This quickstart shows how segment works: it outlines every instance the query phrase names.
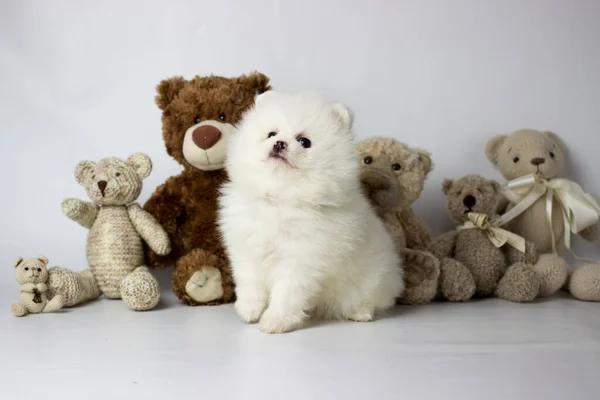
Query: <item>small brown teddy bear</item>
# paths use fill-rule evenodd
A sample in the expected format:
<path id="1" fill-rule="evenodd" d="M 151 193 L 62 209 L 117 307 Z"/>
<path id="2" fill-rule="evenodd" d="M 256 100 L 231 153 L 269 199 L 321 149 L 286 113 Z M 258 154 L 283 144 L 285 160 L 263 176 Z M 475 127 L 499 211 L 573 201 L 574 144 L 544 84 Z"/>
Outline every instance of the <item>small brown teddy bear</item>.
<path id="1" fill-rule="evenodd" d="M 19 303 L 13 303 L 10 308 L 14 315 L 20 317 L 28 314 L 47 313 L 59 310 L 64 306 L 64 298 L 59 295 L 54 296 L 50 301 L 47 296 L 48 288 L 47 283 L 49 274 L 47 269 L 48 259 L 45 257 L 39 257 L 36 259 L 32 258 L 28 259 L 18 258 L 15 263 L 15 273 L 16 279 L 20 286 L 19 289 L 20 294 Z"/>
<path id="2" fill-rule="evenodd" d="M 144 263 L 143 240 L 158 254 L 167 255 L 171 249 L 168 236 L 155 219 L 134 202 L 140 195 L 142 188 L 142 180 L 151 175 L 152 165 L 150 158 L 142 153 L 136 153 L 125 161 L 114 157 L 104 159 L 98 162 L 84 161 L 78 164 L 75 171 L 75 176 L 78 183 L 83 186 L 92 202 L 87 202 L 77 199 L 67 199 L 62 203 L 63 212 L 71 219 L 83 226 L 90 229 L 87 244 L 87 255 L 91 271 L 101 292 L 109 298 L 121 298 L 131 309 L 139 311 L 148 310 L 156 306 L 160 298 L 160 289 L 157 281 L 150 273 Z M 52 283 L 56 285 L 55 292 L 61 294 L 59 288 L 68 288 L 58 276 Z M 79 290 L 82 296 L 79 300 L 83 301 L 90 296 L 85 290 Z"/>
<path id="3" fill-rule="evenodd" d="M 404 260 L 405 291 L 398 301 L 404 304 L 423 304 L 431 302 L 436 296 L 439 274 L 439 261 L 430 253 L 424 250 L 430 243 L 430 234 L 428 229 L 411 207 L 419 197 L 423 189 L 425 180 L 432 169 L 432 162 L 429 153 L 422 149 L 412 148 L 392 138 L 373 137 L 360 142 L 357 147 L 357 153 L 361 167 L 361 182 L 363 190 L 388 230 Z"/>
<path id="4" fill-rule="evenodd" d="M 162 111 L 163 136 L 168 154 L 183 166 L 183 171 L 159 186 L 145 204 L 144 209 L 156 218 L 168 233 L 173 249 L 168 255 L 158 254 L 152 249 L 147 249 L 147 265 L 151 268 L 162 268 L 175 265 L 172 281 L 173 292 L 187 305 L 210 305 L 233 301 L 235 297 L 234 282 L 216 224 L 219 188 L 227 178 L 224 168 L 224 160 L 228 141 L 245 111 L 254 104 L 255 96 L 271 89 L 268 77 L 257 72 L 233 78 L 214 76 L 197 76 L 189 81 L 179 76 L 164 80 L 157 87 L 156 103 Z"/>
<path id="5" fill-rule="evenodd" d="M 559 255 L 564 246 L 565 225 L 560 204 L 555 198 L 552 203 L 552 229 L 548 229 L 549 225 L 547 218 L 546 204 L 547 200 L 545 195 L 541 195 L 534 203 L 503 227 L 535 244 L 541 259 L 534 268 L 542 278 L 541 296 L 549 296 L 564 286 L 570 272 L 568 287 L 572 295 L 580 300 L 600 301 L 600 264 L 596 263 L 587 264 L 569 271 L 568 263 Z M 533 174 L 551 184 L 559 178 L 564 166 L 566 148 L 558 136 L 552 132 L 523 129 L 508 135 L 500 135 L 492 138 L 486 145 L 486 155 L 506 179 L 510 181 Z M 597 223 L 578 232 L 579 236 L 588 241 L 597 240 Z M 499 205 L 499 214 L 506 214 L 517 204 L 505 199 Z"/>
<path id="6" fill-rule="evenodd" d="M 499 184 L 492 180 L 488 180 L 478 175 L 468 175 L 455 181 L 446 179 L 441 187 L 447 196 L 447 210 L 458 229 L 442 235 L 432 242 L 431 250 L 441 261 L 440 293 L 443 298 L 452 301 L 463 301 L 473 297 L 487 297 L 495 295 L 501 298 L 516 302 L 532 301 L 537 297 L 540 286 L 540 280 L 531 263 L 536 259 L 535 248 L 529 243 L 522 242 L 521 260 L 530 262 L 507 263 L 503 249 L 499 248 L 502 243 L 493 243 L 492 239 L 498 232 L 493 230 L 497 215 L 495 211 L 501 195 Z"/>

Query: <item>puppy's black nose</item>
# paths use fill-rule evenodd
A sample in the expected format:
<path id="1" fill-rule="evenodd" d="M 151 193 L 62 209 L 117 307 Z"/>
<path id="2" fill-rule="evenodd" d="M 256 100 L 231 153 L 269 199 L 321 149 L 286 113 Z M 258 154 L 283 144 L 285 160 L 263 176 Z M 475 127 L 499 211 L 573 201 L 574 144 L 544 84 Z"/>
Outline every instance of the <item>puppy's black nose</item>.
<path id="1" fill-rule="evenodd" d="M 273 149 L 274 153 L 278 153 L 287 148 L 287 143 L 283 141 L 278 141 L 274 144 Z"/>
<path id="2" fill-rule="evenodd" d="M 105 191 L 105 190 L 107 186 L 107 181 L 99 181 L 97 184 L 102 194 L 103 196 Z"/>
<path id="3" fill-rule="evenodd" d="M 464 196 L 463 203 L 466 207 L 471 208 L 476 204 L 476 200 L 474 196 L 470 195 Z"/>
<path id="4" fill-rule="evenodd" d="M 545 163 L 545 159 L 540 157 L 536 157 L 531 160 L 531 164 L 538 166 Z"/>

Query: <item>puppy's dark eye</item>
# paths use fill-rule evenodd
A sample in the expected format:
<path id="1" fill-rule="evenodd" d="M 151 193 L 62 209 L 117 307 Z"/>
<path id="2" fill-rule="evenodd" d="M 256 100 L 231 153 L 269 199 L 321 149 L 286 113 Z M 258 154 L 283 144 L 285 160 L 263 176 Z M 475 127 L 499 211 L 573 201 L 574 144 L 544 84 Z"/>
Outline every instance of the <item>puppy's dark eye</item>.
<path id="1" fill-rule="evenodd" d="M 305 148 L 310 148 L 311 146 L 311 142 L 308 138 L 301 137 L 296 140 L 300 143 L 300 145 Z"/>
<path id="2" fill-rule="evenodd" d="M 121 174 L 118 172 L 116 172 L 115 175 L 117 177 L 119 177 Z"/>
<path id="3" fill-rule="evenodd" d="M 201 120 L 199 116 L 196 116 L 194 119 L 194 123 L 197 124 L 201 122 Z"/>
<path id="4" fill-rule="evenodd" d="M 372 163 L 373 162 L 373 158 L 370 156 L 368 156 L 363 159 L 363 161 L 366 165 L 367 163 L 367 165 Z"/>
<path id="5" fill-rule="evenodd" d="M 555 156 L 554 152 L 550 151 L 552 152 L 549 152 L 550 157 L 554 159 L 555 157 Z"/>
<path id="6" fill-rule="evenodd" d="M 29 267 L 25 267 L 24 270 L 27 271 L 29 270 Z"/>
<path id="7" fill-rule="evenodd" d="M 268 132 L 267 138 L 271 138 L 277 135 L 277 133 L 275 132 L 270 132 L 269 134 Z"/>
<path id="8" fill-rule="evenodd" d="M 399 163 L 395 163 L 392 165 L 392 169 L 395 171 L 399 171 L 401 169 L 401 165 Z"/>
<path id="9" fill-rule="evenodd" d="M 225 121 L 226 119 L 226 118 L 225 114 L 221 114 L 220 113 L 219 118 L 221 121 Z"/>
<path id="10" fill-rule="evenodd" d="M 520 158 L 518 157 L 514 157 L 513 160 L 514 163 L 518 163 L 520 160 Z"/>

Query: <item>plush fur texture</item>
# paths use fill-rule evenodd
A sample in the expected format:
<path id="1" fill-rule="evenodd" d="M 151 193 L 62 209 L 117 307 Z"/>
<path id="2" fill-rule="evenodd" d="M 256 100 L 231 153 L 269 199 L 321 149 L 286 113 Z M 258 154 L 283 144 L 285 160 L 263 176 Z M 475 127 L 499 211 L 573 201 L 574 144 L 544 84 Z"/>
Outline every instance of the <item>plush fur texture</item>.
<path id="1" fill-rule="evenodd" d="M 431 302 L 436 296 L 439 274 L 440 276 L 439 260 L 429 252 L 423 250 L 429 245 L 431 239 L 428 228 L 412 209 L 412 205 L 420 196 L 426 179 L 433 167 L 430 154 L 423 149 L 413 148 L 392 138 L 373 137 L 360 142 L 357 147 L 357 154 L 360 167 L 360 179 L 363 190 L 393 239 L 399 254 L 404 259 L 405 273 L 405 291 L 398 301 L 404 304 L 423 304 Z"/>
<path id="2" fill-rule="evenodd" d="M 507 180 L 510 180 L 539 171 L 544 178 L 549 180 L 561 176 L 566 159 L 566 147 L 560 138 L 552 132 L 523 129 L 508 135 L 501 135 L 491 138 L 486 147 L 486 155 Z M 569 267 L 560 254 L 564 247 L 564 226 L 561 208 L 557 201 L 553 201 L 552 225 L 555 237 L 555 246 L 558 254 L 553 254 L 552 238 L 546 216 L 545 199 L 543 196 L 527 210 L 506 225 L 505 228 L 521 236 L 535 244 L 540 254 L 541 262 L 536 264 L 536 270 L 542 278 L 541 295 L 550 296 L 564 286 L 569 274 Z M 572 295 L 580 300 L 600 301 L 600 264 L 586 264 L 579 273 L 571 269 L 571 276 L 567 285 Z M 589 241 L 597 240 L 597 226 L 593 226 L 580 232 L 579 236 Z M 511 209 L 514 205 L 505 200 L 499 204 L 499 212 L 503 213 Z"/>
<path id="3" fill-rule="evenodd" d="M 121 299 L 133 310 L 143 311 L 151 309 L 158 304 L 160 297 L 159 284 L 144 265 L 143 241 L 156 253 L 165 255 L 172 251 L 168 236 L 153 217 L 134 202 L 138 197 L 142 189 L 142 180 L 150 175 L 152 167 L 151 159 L 143 153 L 136 153 L 126 160 L 122 160 L 115 157 L 107 158 L 98 162 L 84 161 L 77 165 L 75 172 L 77 182 L 84 187 L 92 202 L 87 202 L 77 199 L 67 199 L 62 203 L 63 212 L 71 219 L 90 230 L 87 243 L 87 255 L 91 272 L 100 290 L 106 297 Z M 83 275 L 69 277 L 63 268 L 51 281 L 55 286 L 52 290 L 60 294 L 65 290 L 71 292 L 64 295 L 75 304 L 88 300 L 92 286 L 85 284 L 80 287 L 72 287 L 83 279 Z M 78 299 L 72 292 L 79 293 Z"/>
<path id="4" fill-rule="evenodd" d="M 229 265 L 216 225 L 218 189 L 228 179 L 224 167 L 227 144 L 245 110 L 253 104 L 256 95 L 270 90 L 269 79 L 259 72 L 234 78 L 215 76 L 197 76 L 191 80 L 175 77 L 162 81 L 157 88 L 156 103 L 162 111 L 162 128 L 164 141 L 168 154 L 184 167 L 179 175 L 171 177 L 155 190 L 143 208 L 156 218 L 167 232 L 172 244 L 172 252 L 165 256 L 147 249 L 146 263 L 151 268 L 162 268 L 175 265 L 172 281 L 173 292 L 187 305 L 210 305 L 233 301 L 235 297 L 234 284 Z"/>
<path id="5" fill-rule="evenodd" d="M 19 302 L 11 304 L 11 310 L 15 316 L 21 317 L 30 314 L 54 312 L 62 308 L 64 303 L 64 298 L 58 295 L 49 300 L 47 295 L 48 289 L 47 283 L 49 275 L 47 268 L 48 258 L 42 257 L 26 259 L 18 258 L 14 264 L 16 281 L 19 283 L 19 291 L 20 293 Z"/>
<path id="6" fill-rule="evenodd" d="M 375 313 L 392 307 L 403 289 L 402 268 L 392 240 L 361 192 L 352 131 L 352 115 L 343 105 L 329 102 L 314 93 L 285 94 L 271 91 L 259 96 L 254 107 L 247 113 L 231 143 L 225 165 L 232 181 L 223 186 L 219 223 L 230 258 L 237 287 L 236 311 L 248 323 L 260 320 L 260 330 L 267 333 L 281 333 L 300 328 L 309 316 L 364 321 L 373 320 Z"/>
<path id="7" fill-rule="evenodd" d="M 452 231 L 440 236 L 432 243 L 431 250 L 441 261 L 440 296 L 451 301 L 463 301 L 475 297 L 497 296 L 504 299 L 516 302 L 532 301 L 538 296 L 540 285 L 539 276 L 534 272 L 533 265 L 524 261 L 532 261 L 536 259 L 535 247 L 527 243 L 526 254 L 522 254 L 522 261 L 512 264 L 507 262 L 504 252 L 493 244 L 482 229 L 476 228 Z M 498 183 L 484 178 L 478 175 L 468 175 L 455 181 L 447 180 L 443 181 L 443 191 L 447 196 L 447 207 L 449 215 L 458 227 L 468 221 L 468 212 L 487 214 L 492 222 L 497 216 L 495 212 L 497 204 L 501 196 Z"/>

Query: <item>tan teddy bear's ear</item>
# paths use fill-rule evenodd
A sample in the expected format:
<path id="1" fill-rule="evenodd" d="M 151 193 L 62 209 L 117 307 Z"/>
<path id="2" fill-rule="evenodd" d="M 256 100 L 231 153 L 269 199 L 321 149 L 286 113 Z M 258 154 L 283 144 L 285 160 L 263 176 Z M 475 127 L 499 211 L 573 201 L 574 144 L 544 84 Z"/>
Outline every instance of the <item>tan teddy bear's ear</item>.
<path id="1" fill-rule="evenodd" d="M 21 263 L 22 261 L 23 263 L 23 259 L 22 257 L 18 257 L 14 264 L 14 268 L 17 268 Z"/>
<path id="2" fill-rule="evenodd" d="M 127 164 L 133 168 L 140 179 L 144 179 L 148 177 L 152 170 L 152 164 L 151 160 L 149 156 L 143 153 L 136 153 L 132 155 L 127 159 Z"/>
<path id="3" fill-rule="evenodd" d="M 155 97 L 155 102 L 160 109 L 164 110 L 173 100 L 185 85 L 187 80 L 180 76 L 176 76 L 169 79 L 162 80 L 156 87 L 157 94 Z"/>
<path id="4" fill-rule="evenodd" d="M 75 169 L 75 175 L 76 181 L 81 185 L 85 184 L 84 183 L 85 179 L 91 171 L 93 171 L 96 165 L 97 164 L 91 161 L 83 161 L 79 163 L 78 163 Z"/>
<path id="5" fill-rule="evenodd" d="M 48 258 L 44 257 L 45 256 L 41 256 L 36 259 L 41 262 L 43 263 L 41 264 L 47 265 L 49 262 Z"/>
<path id="6" fill-rule="evenodd" d="M 428 175 L 433 169 L 433 163 L 431 158 L 431 154 L 427 151 L 423 149 L 416 149 L 416 151 L 419 156 L 419 158 L 423 163 L 425 170 L 425 174 Z"/>
<path id="7" fill-rule="evenodd" d="M 566 151 L 566 147 L 564 143 L 560 137 L 556 134 L 550 131 L 545 131 L 544 133 L 553 140 L 554 143 L 559 147 L 561 151 L 565 152 Z"/>
<path id="8" fill-rule="evenodd" d="M 500 148 L 508 136 L 506 135 L 498 135 L 489 140 L 486 146 L 485 152 L 488 160 L 495 164 L 497 163 Z"/>
<path id="9" fill-rule="evenodd" d="M 442 190 L 445 195 L 449 195 L 448 194 L 452 187 L 454 183 L 454 180 L 449 179 L 445 179 L 442 184 Z"/>
<path id="10" fill-rule="evenodd" d="M 501 186 L 498 182 L 494 180 L 490 180 L 489 182 L 496 194 L 500 193 L 501 187 Z"/>
<path id="11" fill-rule="evenodd" d="M 243 75 L 238 78 L 239 82 L 244 85 L 253 88 L 256 92 L 257 96 L 261 94 L 272 89 L 269 83 L 269 78 L 265 75 L 261 73 L 255 71 L 247 75 Z"/>

